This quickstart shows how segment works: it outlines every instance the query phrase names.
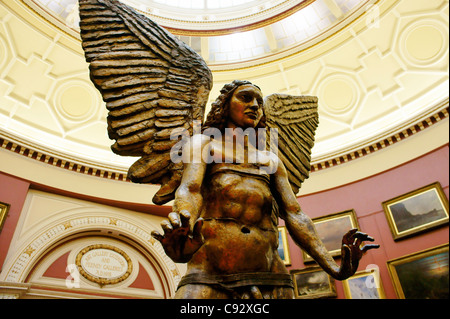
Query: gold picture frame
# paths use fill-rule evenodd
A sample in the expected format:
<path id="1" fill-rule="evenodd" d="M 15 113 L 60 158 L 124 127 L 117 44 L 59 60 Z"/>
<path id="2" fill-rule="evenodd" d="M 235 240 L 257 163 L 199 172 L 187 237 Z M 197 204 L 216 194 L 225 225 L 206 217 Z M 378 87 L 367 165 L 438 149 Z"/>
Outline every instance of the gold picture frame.
<path id="1" fill-rule="evenodd" d="M 287 266 L 291 265 L 291 261 L 289 249 L 289 246 L 287 238 L 287 231 L 285 226 L 278 226 L 278 243 L 279 241 L 278 248 L 278 253 L 280 257 L 283 261 L 286 266 Z"/>
<path id="2" fill-rule="evenodd" d="M 359 229 L 359 226 L 354 209 L 350 209 L 342 212 L 335 213 L 321 217 L 312 219 L 318 234 L 331 256 L 336 257 L 341 255 L 342 236 L 350 230 L 355 228 Z M 303 261 L 306 263 L 314 261 L 306 252 L 302 250 Z"/>
<path id="3" fill-rule="evenodd" d="M 5 202 L 0 202 L 0 232 L 1 232 L 5 222 L 8 215 L 9 210 L 10 208 L 10 204 L 4 203 Z"/>
<path id="4" fill-rule="evenodd" d="M 449 207 L 448 200 L 445 195 L 439 182 L 436 182 L 386 201 L 382 203 L 383 208 L 394 240 L 402 239 L 434 228 L 448 223 L 449 219 Z"/>
<path id="5" fill-rule="evenodd" d="M 310 267 L 302 269 L 290 271 L 294 285 L 294 290 L 295 298 L 300 299 L 312 299 L 333 298 L 337 297 L 336 287 L 334 279 L 327 274 L 324 270 L 319 267 Z"/>
<path id="6" fill-rule="evenodd" d="M 345 295 L 347 299 L 386 299 L 380 276 L 379 269 L 377 268 L 370 268 L 365 270 L 357 272 L 356 274 L 351 277 L 347 279 L 342 281 L 343 286 Z"/>
<path id="7" fill-rule="evenodd" d="M 447 299 L 449 292 L 449 243 L 438 246 L 387 261 L 388 269 L 398 298 L 403 299 Z"/>

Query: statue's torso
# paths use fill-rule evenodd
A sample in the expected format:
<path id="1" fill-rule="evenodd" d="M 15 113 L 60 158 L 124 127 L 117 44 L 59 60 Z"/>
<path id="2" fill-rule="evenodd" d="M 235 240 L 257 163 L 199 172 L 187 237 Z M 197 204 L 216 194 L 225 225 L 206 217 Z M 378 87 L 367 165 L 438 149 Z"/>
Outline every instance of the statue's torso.
<path id="1" fill-rule="evenodd" d="M 201 216 L 205 221 L 202 230 L 204 244 L 189 262 L 188 272 L 205 271 L 210 274 L 226 274 L 248 272 L 287 272 L 277 252 L 278 240 L 277 220 L 272 215 L 272 195 L 269 184 L 271 176 L 254 163 L 221 163 L 209 164 L 202 188 L 203 198 L 203 205 Z"/>

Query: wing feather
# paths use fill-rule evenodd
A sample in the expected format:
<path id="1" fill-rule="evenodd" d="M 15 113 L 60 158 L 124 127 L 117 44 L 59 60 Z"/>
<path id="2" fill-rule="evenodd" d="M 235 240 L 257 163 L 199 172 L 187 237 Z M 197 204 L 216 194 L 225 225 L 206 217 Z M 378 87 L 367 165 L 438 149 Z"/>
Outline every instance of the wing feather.
<path id="1" fill-rule="evenodd" d="M 265 97 L 264 108 L 267 126 L 278 129 L 278 154 L 286 168 L 289 180 L 294 193 L 298 192 L 304 180 L 309 177 L 311 157 L 311 150 L 314 145 L 314 141 L 315 131 L 318 125 L 318 101 L 317 97 L 311 96 L 294 96 L 282 94 L 273 94 Z"/>
<path id="2" fill-rule="evenodd" d="M 137 13 L 131 8 L 116 0 L 80 0 L 80 30 L 86 61 L 90 63 L 90 79 L 101 93 L 109 112 L 107 120 L 109 137 L 116 142 L 110 147 L 115 153 L 125 156 L 141 156 L 129 169 L 128 176 L 133 182 L 163 184 L 153 199 L 154 203 L 161 204 L 172 199 L 181 178 L 182 165 L 170 162 L 170 149 L 177 141 L 170 140 L 171 135 L 187 131 L 192 134 L 192 120 L 203 120 L 205 107 L 212 84 L 212 75 L 204 60 L 189 47 L 145 16 Z"/>

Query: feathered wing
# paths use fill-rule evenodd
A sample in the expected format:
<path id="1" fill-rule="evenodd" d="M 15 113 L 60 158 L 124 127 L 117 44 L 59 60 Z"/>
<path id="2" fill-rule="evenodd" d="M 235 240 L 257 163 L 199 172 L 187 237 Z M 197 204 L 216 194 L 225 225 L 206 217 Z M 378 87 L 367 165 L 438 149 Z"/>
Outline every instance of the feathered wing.
<path id="1" fill-rule="evenodd" d="M 270 128 L 276 128 L 278 131 L 278 155 L 287 169 L 289 181 L 294 192 L 296 194 L 299 190 L 303 181 L 309 177 L 311 156 L 311 150 L 314 144 L 315 131 L 318 125 L 318 101 L 317 97 L 311 96 L 294 96 L 282 94 L 273 94 L 266 97 L 264 103 L 264 110 L 266 118 L 266 125 Z M 270 142 L 270 135 L 266 140 Z"/>
<path id="2" fill-rule="evenodd" d="M 212 85 L 212 75 L 204 60 L 193 50 L 151 20 L 116 0 L 79 0 L 81 38 L 86 60 L 90 65 L 90 78 L 102 95 L 109 111 L 107 120 L 109 137 L 116 141 L 110 148 L 118 155 L 141 157 L 129 168 L 128 175 L 132 182 L 162 184 L 161 188 L 152 199 L 155 204 L 163 204 L 173 199 L 176 190 L 180 183 L 183 168 L 182 163 L 174 164 L 170 158 L 170 150 L 177 140 L 170 140 L 170 135 L 185 130 L 192 136 L 192 124 L 195 119 L 203 122 L 204 111 Z"/>

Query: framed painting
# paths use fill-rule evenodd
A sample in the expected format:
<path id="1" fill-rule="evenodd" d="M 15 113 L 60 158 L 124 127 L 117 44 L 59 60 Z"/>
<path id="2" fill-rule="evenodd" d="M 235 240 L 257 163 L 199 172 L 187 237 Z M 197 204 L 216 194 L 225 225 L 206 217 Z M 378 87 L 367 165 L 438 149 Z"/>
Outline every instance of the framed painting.
<path id="1" fill-rule="evenodd" d="M 405 194 L 386 201 L 382 203 L 385 214 L 394 240 L 398 240 L 448 223 L 449 219 L 449 209 L 448 200 L 445 195 L 440 184 L 436 182 Z"/>
<path id="2" fill-rule="evenodd" d="M 317 218 L 312 219 L 318 234 L 331 256 L 335 257 L 341 255 L 341 251 L 342 239 L 345 233 L 354 228 L 360 229 L 356 218 L 355 210 L 351 209 L 346 211 L 332 214 Z M 303 262 L 311 262 L 313 260 L 307 253 L 302 250 Z"/>
<path id="3" fill-rule="evenodd" d="M 335 282 L 328 274 L 319 267 L 312 267 L 299 270 L 291 270 L 291 274 L 293 281 L 294 285 L 295 297 L 298 299 L 310 299 L 329 298 L 333 298 L 337 296 Z"/>
<path id="4" fill-rule="evenodd" d="M 449 243 L 391 260 L 387 262 L 389 272 L 398 298 L 405 299 L 448 299 L 449 293 Z"/>
<path id="5" fill-rule="evenodd" d="M 343 286 L 345 295 L 347 299 L 386 299 L 385 295 L 380 278 L 379 272 L 378 268 L 370 268 L 363 271 L 359 271 L 354 275 L 346 280 L 342 281 Z"/>
<path id="6" fill-rule="evenodd" d="M 9 211 L 10 206 L 11 205 L 6 203 L 0 202 L 0 233 L 3 227 Z"/>
<path id="7" fill-rule="evenodd" d="M 289 247 L 287 239 L 287 231 L 285 226 L 278 226 L 278 253 L 281 258 L 286 266 L 291 265 L 290 253 L 289 252 Z"/>

